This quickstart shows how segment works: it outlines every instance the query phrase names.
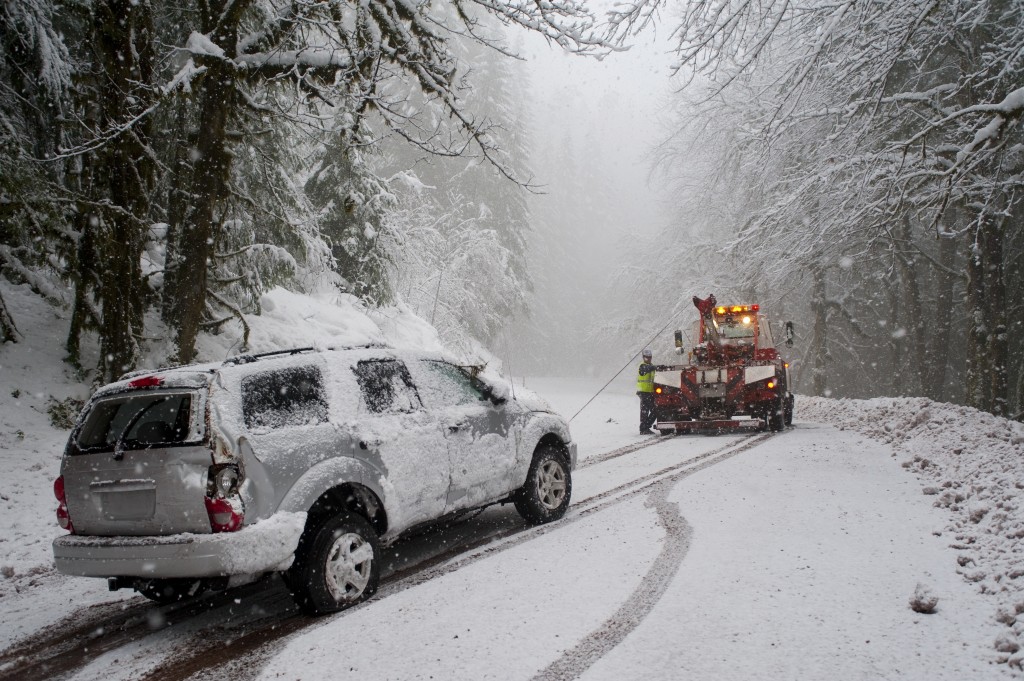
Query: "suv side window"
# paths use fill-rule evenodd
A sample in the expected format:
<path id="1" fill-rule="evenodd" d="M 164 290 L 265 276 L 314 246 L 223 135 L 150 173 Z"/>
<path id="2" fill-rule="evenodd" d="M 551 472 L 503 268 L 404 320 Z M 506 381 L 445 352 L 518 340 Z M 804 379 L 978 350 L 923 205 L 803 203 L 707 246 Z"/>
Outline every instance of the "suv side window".
<path id="1" fill-rule="evenodd" d="M 321 372 L 317 366 L 298 366 L 252 374 L 242 379 L 242 410 L 246 426 L 253 429 L 266 429 L 300 425 L 311 425 L 328 421 L 328 405 Z"/>
<path id="2" fill-rule="evenodd" d="M 429 360 L 423 360 L 418 363 L 424 370 L 417 374 L 420 385 L 421 395 L 429 408 L 439 408 L 479 402 L 484 397 L 472 384 L 470 378 L 458 367 L 443 361 Z"/>
<path id="3" fill-rule="evenodd" d="M 371 413 L 400 412 L 413 412 L 422 406 L 415 386 L 405 365 L 397 360 L 365 360 L 357 363 L 354 369 L 360 389 L 363 404 Z"/>

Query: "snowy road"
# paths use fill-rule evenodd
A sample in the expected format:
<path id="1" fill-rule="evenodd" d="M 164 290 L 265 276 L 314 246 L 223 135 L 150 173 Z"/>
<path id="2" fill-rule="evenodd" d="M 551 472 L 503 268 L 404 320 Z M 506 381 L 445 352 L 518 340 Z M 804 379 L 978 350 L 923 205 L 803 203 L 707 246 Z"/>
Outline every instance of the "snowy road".
<path id="1" fill-rule="evenodd" d="M 408 539 L 390 548 L 381 591 L 370 602 L 332 617 L 312 619 L 299 615 L 276 577 L 191 604 L 158 607 L 132 595 L 104 594 L 96 581 L 46 576 L 42 587 L 0 601 L 0 624 L 13 625 L 12 613 L 34 600 L 36 621 L 50 622 L 0 655 L 0 678 L 149 679 L 299 679 L 332 678 L 389 679 L 752 679 L 1012 679 L 1012 669 L 993 663 L 992 642 L 1000 630 L 988 607 L 954 569 L 956 556 L 941 531 L 942 516 L 888 449 L 851 433 L 797 419 L 796 428 L 778 435 L 643 437 L 632 434 L 631 417 L 636 399 L 622 390 L 611 392 L 572 424 L 582 455 L 574 480 L 573 507 L 562 522 L 528 529 L 510 507 L 494 508 L 455 526 Z M 906 605 L 918 582 L 927 583 L 942 599 L 936 615 L 917 615 Z M 584 389 L 548 389 L 531 385 L 570 415 L 586 396 Z"/>

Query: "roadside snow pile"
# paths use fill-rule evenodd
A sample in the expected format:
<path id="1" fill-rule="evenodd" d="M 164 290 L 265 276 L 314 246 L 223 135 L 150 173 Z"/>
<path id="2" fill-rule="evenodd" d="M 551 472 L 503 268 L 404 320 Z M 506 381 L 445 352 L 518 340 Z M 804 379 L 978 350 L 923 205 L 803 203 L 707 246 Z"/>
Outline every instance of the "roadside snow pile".
<path id="1" fill-rule="evenodd" d="M 196 344 L 200 359 L 215 361 L 237 354 L 266 352 L 281 349 L 312 346 L 321 348 L 379 344 L 385 344 L 400 348 L 439 351 L 443 349 L 436 330 L 402 304 L 379 309 L 369 309 L 351 295 L 331 291 L 302 294 L 275 288 L 263 294 L 260 301 L 261 315 L 244 315 L 249 328 L 248 346 L 242 350 L 241 328 L 225 325 L 223 334 L 202 334 Z"/>
<path id="2" fill-rule="evenodd" d="M 796 410 L 797 419 L 827 422 L 841 429 L 853 430 L 892 446 L 896 455 L 905 457 L 902 466 L 916 473 L 924 483 L 923 494 L 936 496 L 934 505 L 951 512 L 946 530 L 954 536 L 950 546 L 959 552 L 957 572 L 995 600 L 996 619 L 1009 629 L 994 643 L 1002 662 L 1024 670 L 1024 655 L 1020 651 L 1024 635 L 1024 513 L 1024 425 L 968 407 L 934 402 L 924 398 L 881 398 L 857 400 L 799 397 Z"/>

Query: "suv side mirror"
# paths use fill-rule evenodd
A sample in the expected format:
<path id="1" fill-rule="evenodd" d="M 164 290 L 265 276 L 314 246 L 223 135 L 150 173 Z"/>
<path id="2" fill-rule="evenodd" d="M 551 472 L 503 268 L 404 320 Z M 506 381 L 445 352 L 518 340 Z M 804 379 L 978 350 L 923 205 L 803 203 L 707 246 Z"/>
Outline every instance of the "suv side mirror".
<path id="1" fill-rule="evenodd" d="M 785 324 L 786 339 L 786 343 L 787 347 L 792 347 L 794 344 L 794 335 L 795 335 L 793 322 L 788 320 Z"/>
<path id="2" fill-rule="evenodd" d="M 506 402 L 506 398 L 497 396 L 495 393 L 488 388 L 485 391 L 485 397 L 488 399 L 496 406 L 500 405 Z"/>
<path id="3" fill-rule="evenodd" d="M 472 381 L 473 386 L 481 393 L 481 400 L 488 400 L 497 406 L 506 402 L 506 398 L 499 396 L 495 393 L 494 388 L 486 382 L 478 378 L 474 378 Z"/>

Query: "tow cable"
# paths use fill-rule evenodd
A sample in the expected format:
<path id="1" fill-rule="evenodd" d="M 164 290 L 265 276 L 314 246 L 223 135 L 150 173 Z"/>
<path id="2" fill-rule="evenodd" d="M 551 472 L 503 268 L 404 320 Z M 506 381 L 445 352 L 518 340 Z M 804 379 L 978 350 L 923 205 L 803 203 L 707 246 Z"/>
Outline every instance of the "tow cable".
<path id="1" fill-rule="evenodd" d="M 583 406 L 569 419 L 569 423 L 577 416 L 613 382 L 628 366 L 630 366 L 641 353 L 642 350 L 634 354 L 623 367 L 618 370 Z M 666 325 L 653 336 L 643 347 L 647 347 L 663 333 L 674 321 L 676 317 L 672 317 Z"/>

